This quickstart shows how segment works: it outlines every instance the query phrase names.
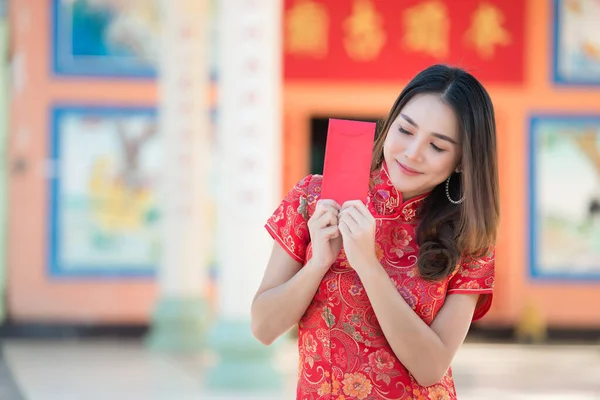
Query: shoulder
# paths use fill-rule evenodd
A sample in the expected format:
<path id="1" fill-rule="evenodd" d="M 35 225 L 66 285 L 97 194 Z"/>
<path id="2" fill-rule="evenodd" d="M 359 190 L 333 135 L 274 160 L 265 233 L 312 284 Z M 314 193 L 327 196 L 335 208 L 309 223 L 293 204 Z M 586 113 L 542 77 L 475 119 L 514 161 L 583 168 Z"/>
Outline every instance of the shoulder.
<path id="1" fill-rule="evenodd" d="M 457 278 L 461 277 L 476 277 L 480 278 L 493 277 L 495 273 L 495 247 L 491 247 L 475 254 L 466 254 L 462 256 L 453 276 Z"/>
<path id="2" fill-rule="evenodd" d="M 322 175 L 315 174 L 311 174 L 306 176 L 301 180 L 311 191 L 315 191 L 320 194 L 321 189 L 322 185 L 323 177 Z"/>
<path id="3" fill-rule="evenodd" d="M 475 254 L 467 254 L 462 256 L 461 261 L 461 266 L 465 268 L 476 268 L 482 265 L 492 263 L 495 261 L 495 247 L 491 247 L 483 250 Z"/>
<path id="4" fill-rule="evenodd" d="M 320 190 L 322 185 L 322 176 L 315 174 L 310 174 L 305 176 L 296 183 L 294 187 L 294 190 L 300 191 L 308 193 L 317 192 L 320 194 Z"/>
<path id="5" fill-rule="evenodd" d="M 314 201 L 315 203 L 321 196 L 321 192 L 323 177 L 320 175 L 312 174 L 304 177 L 295 185 L 294 190 L 299 192 L 304 195 L 310 198 L 310 202 Z"/>
<path id="6" fill-rule="evenodd" d="M 292 200 L 298 203 L 298 211 L 307 221 L 312 215 L 316 207 L 316 204 L 321 197 L 322 179 L 322 175 L 310 174 L 298 181 L 292 190 L 287 196 L 288 200 Z"/>

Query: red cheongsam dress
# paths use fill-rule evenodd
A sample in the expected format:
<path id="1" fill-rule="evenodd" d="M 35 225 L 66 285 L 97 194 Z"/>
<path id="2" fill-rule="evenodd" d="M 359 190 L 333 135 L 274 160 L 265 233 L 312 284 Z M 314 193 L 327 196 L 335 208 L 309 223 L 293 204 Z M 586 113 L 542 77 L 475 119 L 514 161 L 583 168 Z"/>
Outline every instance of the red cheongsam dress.
<path id="1" fill-rule="evenodd" d="M 456 393 L 451 368 L 439 383 L 428 387 L 420 386 L 411 374 L 398 360 L 384 336 L 363 286 L 357 274 L 349 265 L 343 251 L 325 275 L 313 299 L 299 323 L 299 365 L 297 391 L 297 400 L 404 399 L 456 399 Z M 484 317 L 491 305 L 494 276 L 494 251 L 480 259 L 464 258 L 452 275 L 438 282 L 430 282 L 421 278 L 417 266 L 418 249 L 415 237 L 417 223 L 416 212 L 425 195 L 403 202 L 400 194 L 391 183 L 384 163 L 381 169 L 373 173 L 374 184 L 369 194 L 368 207 L 376 219 L 376 255 L 406 302 L 423 321 L 430 325 L 449 294 L 481 294 L 473 319 Z M 296 260 L 304 266 L 311 256 L 311 246 L 307 222 L 314 211 L 321 192 L 322 176 L 311 175 L 302 179 L 288 194 L 266 224 L 266 228 L 276 241 Z"/>

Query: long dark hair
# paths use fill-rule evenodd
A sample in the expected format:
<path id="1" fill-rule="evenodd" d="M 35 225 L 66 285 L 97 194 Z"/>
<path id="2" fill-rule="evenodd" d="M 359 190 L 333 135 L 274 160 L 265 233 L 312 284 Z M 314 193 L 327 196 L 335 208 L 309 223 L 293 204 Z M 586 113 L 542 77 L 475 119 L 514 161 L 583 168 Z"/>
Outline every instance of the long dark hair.
<path id="1" fill-rule="evenodd" d="M 486 252 L 494 245 L 499 221 L 499 199 L 495 117 L 492 102 L 486 90 L 477 79 L 464 70 L 443 65 L 434 65 L 422 71 L 405 87 L 396 100 L 386 120 L 381 124 L 374 146 L 371 171 L 377 170 L 383 161 L 384 142 L 392 124 L 408 101 L 416 95 L 424 93 L 439 94 L 441 99 L 453 109 L 458 119 L 462 145 L 461 172 L 452 174 L 450 184 L 450 197 L 456 201 L 464 196 L 464 201 L 458 205 L 450 202 L 445 193 L 445 181 L 435 187 L 420 206 L 420 222 L 417 229 L 417 241 L 419 245 L 418 267 L 422 277 L 429 280 L 441 280 L 453 272 L 462 256 L 479 256 Z"/>

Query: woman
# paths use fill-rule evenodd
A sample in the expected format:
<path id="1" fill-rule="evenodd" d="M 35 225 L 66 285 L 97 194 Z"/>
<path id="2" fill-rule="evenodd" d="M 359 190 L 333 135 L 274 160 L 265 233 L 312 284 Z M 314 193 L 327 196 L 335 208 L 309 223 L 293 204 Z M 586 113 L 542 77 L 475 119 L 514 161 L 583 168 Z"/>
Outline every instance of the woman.
<path id="1" fill-rule="evenodd" d="M 265 226 L 276 241 L 264 277 L 252 304 L 252 333 L 266 345 L 298 323 L 300 360 L 297 399 L 455 399 L 456 395 L 450 365 L 457 350 L 464 340 L 471 322 L 484 316 L 491 306 L 494 277 L 494 248 L 499 212 L 495 121 L 492 103 L 486 91 L 474 77 L 460 69 L 437 65 L 420 72 L 400 94 L 383 125 L 374 145 L 371 188 L 366 205 L 359 201 L 350 201 L 342 205 L 327 199 L 319 199 L 322 177 L 314 175 L 303 178 L 286 197 Z"/>

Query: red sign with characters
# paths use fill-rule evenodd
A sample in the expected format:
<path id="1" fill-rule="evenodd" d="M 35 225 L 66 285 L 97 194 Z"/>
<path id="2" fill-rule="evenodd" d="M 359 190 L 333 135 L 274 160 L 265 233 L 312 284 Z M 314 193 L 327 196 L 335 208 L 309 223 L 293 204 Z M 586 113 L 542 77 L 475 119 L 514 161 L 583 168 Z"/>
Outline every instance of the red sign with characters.
<path id="1" fill-rule="evenodd" d="M 466 68 L 479 78 L 488 82 L 519 83 L 523 80 L 525 1 L 485 0 L 341 0 L 337 1 L 315 0 L 285 0 L 283 25 L 284 39 L 284 76 L 286 80 L 376 81 L 411 79 L 418 70 L 435 63 L 447 63 Z"/>

